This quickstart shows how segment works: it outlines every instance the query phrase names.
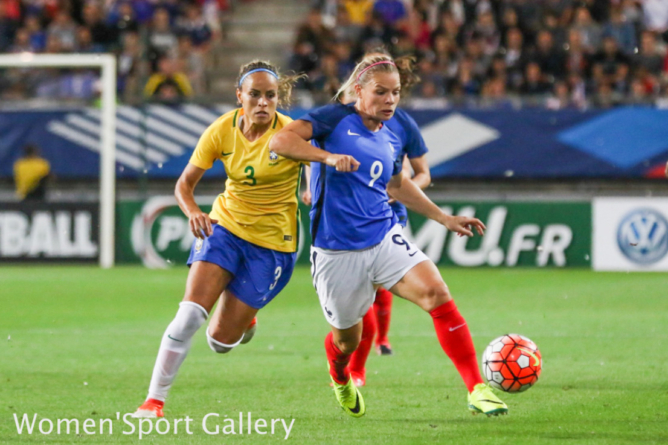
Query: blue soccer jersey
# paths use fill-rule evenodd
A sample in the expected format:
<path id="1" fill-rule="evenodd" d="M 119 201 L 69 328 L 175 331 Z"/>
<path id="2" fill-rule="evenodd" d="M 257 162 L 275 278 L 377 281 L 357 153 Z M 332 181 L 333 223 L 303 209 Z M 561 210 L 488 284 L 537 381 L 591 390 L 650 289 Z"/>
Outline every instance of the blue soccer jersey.
<path id="1" fill-rule="evenodd" d="M 407 155 L 409 159 L 420 157 L 427 153 L 428 150 L 417 125 L 413 118 L 404 111 L 396 108 L 393 118 L 386 122 L 387 127 L 401 139 L 401 145 L 398 152 L 396 153 L 396 157 L 400 157 L 403 161 L 404 155 Z M 391 206 L 398 218 L 400 224 L 405 227 L 407 222 L 407 210 L 405 206 L 399 202 L 395 201 Z"/>
<path id="2" fill-rule="evenodd" d="M 391 177 L 401 171 L 402 157 L 397 158 L 396 153 L 401 145 L 400 138 L 385 125 L 375 132 L 368 130 L 352 105 L 333 104 L 316 109 L 300 119 L 311 122 L 313 131 L 313 139 L 318 146 L 331 153 L 353 156 L 361 164 L 356 172 L 337 172 L 335 168 L 312 162 L 311 188 L 313 205 L 310 212 L 313 246 L 336 250 L 359 250 L 378 244 L 398 220 L 388 203 L 386 188 Z"/>

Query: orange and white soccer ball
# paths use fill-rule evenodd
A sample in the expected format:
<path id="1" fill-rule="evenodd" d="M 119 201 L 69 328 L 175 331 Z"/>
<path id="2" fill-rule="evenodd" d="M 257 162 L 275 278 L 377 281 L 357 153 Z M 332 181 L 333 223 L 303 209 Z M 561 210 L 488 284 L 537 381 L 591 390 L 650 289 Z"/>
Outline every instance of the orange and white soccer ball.
<path id="1" fill-rule="evenodd" d="M 491 341 L 482 355 L 482 364 L 484 374 L 491 387 L 510 393 L 522 392 L 534 385 L 540 376 L 542 365 L 542 357 L 535 343 L 528 338 L 517 334 L 506 334 Z"/>

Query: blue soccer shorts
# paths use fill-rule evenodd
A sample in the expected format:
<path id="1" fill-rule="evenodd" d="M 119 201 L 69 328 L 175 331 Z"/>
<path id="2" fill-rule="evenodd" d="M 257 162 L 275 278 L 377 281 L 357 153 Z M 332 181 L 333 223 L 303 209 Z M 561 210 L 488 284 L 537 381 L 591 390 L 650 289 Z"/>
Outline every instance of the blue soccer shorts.
<path id="1" fill-rule="evenodd" d="M 296 260 L 296 253 L 286 253 L 261 247 L 240 238 L 219 225 L 215 223 L 212 235 L 203 239 L 196 239 L 193 244 L 189 258 L 187 262 L 188 266 L 197 261 L 203 261 L 215 264 L 231 273 L 233 277 L 227 288 L 239 299 L 253 308 L 260 309 L 270 302 L 287 284 L 292 274 Z"/>

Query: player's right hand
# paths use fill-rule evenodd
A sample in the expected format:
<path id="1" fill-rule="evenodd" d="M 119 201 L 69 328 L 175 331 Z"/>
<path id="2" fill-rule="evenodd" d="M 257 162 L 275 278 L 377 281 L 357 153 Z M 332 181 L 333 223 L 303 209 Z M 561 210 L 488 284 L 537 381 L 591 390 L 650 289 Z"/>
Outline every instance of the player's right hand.
<path id="1" fill-rule="evenodd" d="M 202 239 L 209 236 L 213 234 L 213 224 L 217 224 L 218 220 L 211 219 L 208 214 L 200 211 L 191 213 L 189 217 L 189 226 L 191 231 L 196 238 Z"/>
<path id="2" fill-rule="evenodd" d="M 353 172 L 358 170 L 360 164 L 353 156 L 347 155 L 330 154 L 327 158 L 325 162 L 328 166 L 335 167 L 337 171 L 344 172 Z"/>

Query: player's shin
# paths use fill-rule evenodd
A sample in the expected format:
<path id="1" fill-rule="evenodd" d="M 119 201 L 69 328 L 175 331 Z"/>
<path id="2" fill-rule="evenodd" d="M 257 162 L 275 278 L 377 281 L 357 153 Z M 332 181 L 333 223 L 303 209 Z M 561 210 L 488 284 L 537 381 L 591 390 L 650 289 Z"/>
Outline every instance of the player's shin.
<path id="1" fill-rule="evenodd" d="M 464 381 L 470 393 L 476 384 L 483 383 L 478 364 L 475 350 L 471 335 L 465 320 L 459 312 L 453 300 L 450 300 L 429 312 L 432 317 L 439 342 L 442 348 L 448 356 L 453 362 Z"/>
<path id="2" fill-rule="evenodd" d="M 389 345 L 389 341 L 387 336 L 389 329 L 393 294 L 384 288 L 379 288 L 376 294 L 376 298 L 373 307 L 376 313 L 377 327 L 376 345 Z"/>
<path id="3" fill-rule="evenodd" d="M 351 356 L 349 368 L 356 385 L 358 387 L 365 385 L 365 365 L 373 344 L 374 337 L 377 330 L 376 315 L 373 307 L 371 307 L 363 319 L 363 326 L 361 339 L 359 345 Z"/>
<path id="4" fill-rule="evenodd" d="M 330 374 L 333 380 L 340 384 L 345 385 L 350 379 L 350 372 L 348 365 L 352 354 L 345 354 L 333 343 L 333 333 L 329 332 L 325 339 L 325 346 L 329 367 Z"/>
<path id="5" fill-rule="evenodd" d="M 160 401 L 164 401 L 182 363 L 187 355 L 191 345 L 192 338 L 208 317 L 207 311 L 197 303 L 185 301 L 181 303 L 176 315 L 164 333 L 152 375 L 148 397 Z"/>

